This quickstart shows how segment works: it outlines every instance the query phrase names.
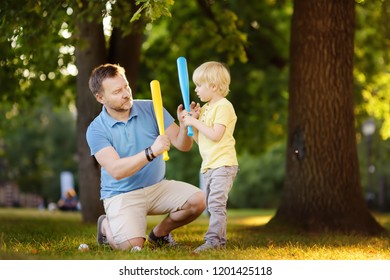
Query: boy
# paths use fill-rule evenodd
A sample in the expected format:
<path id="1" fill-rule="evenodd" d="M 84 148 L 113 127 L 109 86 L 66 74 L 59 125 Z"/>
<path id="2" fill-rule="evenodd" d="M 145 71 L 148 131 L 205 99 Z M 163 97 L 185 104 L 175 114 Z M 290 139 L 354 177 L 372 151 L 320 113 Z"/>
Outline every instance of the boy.
<path id="1" fill-rule="evenodd" d="M 226 209 L 229 192 L 238 171 L 238 163 L 235 148 L 235 140 L 233 136 L 235 126 L 237 119 L 233 106 L 225 97 L 229 93 L 230 77 L 229 70 L 221 63 L 212 61 L 201 64 L 193 73 L 193 80 L 196 86 L 195 91 L 202 102 L 206 102 L 202 107 L 199 115 L 195 115 L 183 114 L 183 121 L 186 126 L 192 126 L 194 130 L 194 140 L 198 143 L 199 149 L 202 159 L 201 174 L 206 194 L 207 205 L 210 216 L 209 226 L 204 238 L 205 243 L 197 248 L 193 252 L 198 253 L 207 250 L 226 248 L 226 228 L 227 224 Z"/>

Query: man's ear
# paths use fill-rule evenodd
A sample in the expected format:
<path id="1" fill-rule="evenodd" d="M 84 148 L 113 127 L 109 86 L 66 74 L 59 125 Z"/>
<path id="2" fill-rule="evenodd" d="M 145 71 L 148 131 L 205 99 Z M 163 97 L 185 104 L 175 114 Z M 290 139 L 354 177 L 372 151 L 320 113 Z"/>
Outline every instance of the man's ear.
<path id="1" fill-rule="evenodd" d="M 102 94 L 98 93 L 96 93 L 95 96 L 96 99 L 99 103 L 104 104 L 104 99 Z"/>

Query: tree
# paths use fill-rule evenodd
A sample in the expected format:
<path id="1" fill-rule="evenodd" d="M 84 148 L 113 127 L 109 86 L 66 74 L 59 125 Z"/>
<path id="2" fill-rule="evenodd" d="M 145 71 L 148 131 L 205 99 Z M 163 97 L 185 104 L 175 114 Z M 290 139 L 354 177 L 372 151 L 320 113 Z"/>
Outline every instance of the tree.
<path id="1" fill-rule="evenodd" d="M 364 201 L 360 183 L 354 124 L 353 85 L 353 71 L 355 12 L 354 0 L 323 0 L 315 1 L 295 0 L 292 20 L 290 52 L 291 61 L 290 68 L 288 132 L 286 176 L 281 204 L 268 226 L 287 225 L 299 230 L 311 232 L 337 231 L 347 233 L 377 234 L 385 231 L 371 215 Z"/>
<path id="2" fill-rule="evenodd" d="M 82 207 L 82 215 L 84 223 L 96 221 L 97 217 L 104 212 L 99 193 L 100 187 L 100 175 L 99 177 L 100 168 L 94 157 L 91 157 L 85 135 L 88 126 L 101 110 L 91 93 L 88 86 L 89 75 L 94 68 L 99 65 L 107 62 L 107 57 L 105 45 L 105 39 L 103 31 L 103 26 L 99 9 L 87 9 L 88 5 L 87 1 L 82 1 L 79 12 L 81 14 L 76 14 L 76 23 L 77 31 L 75 35 L 79 40 L 76 46 L 76 64 L 78 69 L 77 84 L 77 147 L 79 160 L 78 169 L 80 190 L 80 200 Z M 80 16 L 85 11 L 88 11 L 90 19 Z"/>
<path id="3" fill-rule="evenodd" d="M 104 212 L 102 203 L 99 202 L 100 196 L 100 167 L 94 158 L 90 156 L 89 149 L 85 136 L 87 128 L 91 122 L 101 112 L 101 107 L 96 101 L 90 92 L 88 85 L 89 76 L 93 69 L 101 64 L 108 63 L 114 63 L 122 65 L 127 70 L 126 74 L 130 85 L 134 91 L 136 87 L 135 82 L 140 55 L 140 51 L 143 40 L 143 31 L 145 27 L 145 22 L 141 19 L 134 23 L 130 23 L 131 15 L 135 14 L 138 8 L 134 1 L 119 1 L 112 7 L 111 14 L 116 16 L 112 21 L 113 29 L 106 48 L 106 38 L 105 38 L 101 11 L 105 9 L 105 5 L 99 6 L 95 6 L 86 0 L 79 2 L 78 8 L 76 14 L 76 31 L 75 36 L 78 38 L 76 46 L 76 65 L 79 71 L 77 78 L 77 108 L 79 113 L 77 119 L 77 142 L 79 158 L 79 167 L 80 199 L 82 207 L 83 222 L 95 222 L 98 216 Z M 128 15 L 123 17 L 124 10 Z M 82 16 L 88 13 L 88 16 Z"/>

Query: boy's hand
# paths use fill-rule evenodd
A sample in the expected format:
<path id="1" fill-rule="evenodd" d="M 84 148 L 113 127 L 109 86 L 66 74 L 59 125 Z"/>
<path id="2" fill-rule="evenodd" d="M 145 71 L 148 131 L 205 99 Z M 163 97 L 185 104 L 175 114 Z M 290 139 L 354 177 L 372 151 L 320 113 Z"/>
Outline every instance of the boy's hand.
<path id="1" fill-rule="evenodd" d="M 192 116 L 191 115 L 187 113 L 184 117 L 183 115 L 183 122 L 185 126 L 193 126 L 195 121 L 196 120 L 198 120 Z"/>
<path id="2" fill-rule="evenodd" d="M 200 105 L 199 103 L 191 102 L 190 107 L 190 112 L 191 116 L 195 118 L 196 119 L 198 119 L 200 114 Z"/>

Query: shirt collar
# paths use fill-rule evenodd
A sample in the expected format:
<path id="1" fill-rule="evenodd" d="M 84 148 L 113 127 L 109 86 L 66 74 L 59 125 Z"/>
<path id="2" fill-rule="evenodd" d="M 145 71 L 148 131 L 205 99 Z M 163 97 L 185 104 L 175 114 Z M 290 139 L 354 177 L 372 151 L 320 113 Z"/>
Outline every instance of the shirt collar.
<path id="1" fill-rule="evenodd" d="M 122 121 L 119 121 L 111 117 L 108 113 L 104 105 L 102 107 L 102 115 L 104 120 L 112 127 L 116 124 L 118 123 L 122 123 Z M 138 114 L 138 109 L 136 105 L 135 107 L 136 102 L 133 101 L 133 105 L 131 108 L 130 115 L 128 119 L 129 122 L 134 116 L 135 118 Z"/>

